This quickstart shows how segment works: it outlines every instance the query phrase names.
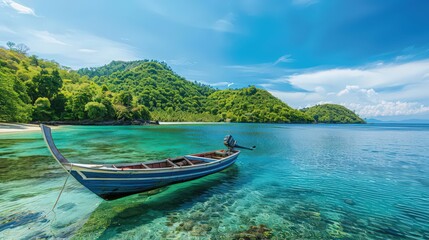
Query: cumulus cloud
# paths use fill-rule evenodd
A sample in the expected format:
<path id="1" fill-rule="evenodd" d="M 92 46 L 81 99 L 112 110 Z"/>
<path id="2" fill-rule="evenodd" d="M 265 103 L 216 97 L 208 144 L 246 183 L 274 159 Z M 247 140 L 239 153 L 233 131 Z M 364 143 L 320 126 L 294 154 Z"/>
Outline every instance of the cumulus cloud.
<path id="1" fill-rule="evenodd" d="M 337 96 L 341 97 L 342 96 L 349 94 L 357 93 L 358 94 L 362 94 L 370 98 L 376 95 L 378 95 L 377 94 L 374 89 L 368 89 L 360 88 L 359 86 L 355 85 L 347 85 L 346 88 L 338 92 Z M 319 88 L 320 90 L 320 87 Z M 317 90 L 316 91 L 317 93 Z"/>
<path id="2" fill-rule="evenodd" d="M 381 100 L 383 101 L 376 104 L 371 105 L 367 105 L 358 103 L 343 103 L 345 106 L 355 110 L 360 116 L 368 117 L 387 116 L 399 116 L 420 114 L 429 112 L 429 107 L 419 103 L 413 102 L 404 102 L 398 101 L 394 102 Z"/>
<path id="3" fill-rule="evenodd" d="M 24 14 L 36 16 L 35 11 L 29 7 L 23 5 L 11 0 L 3 0 L 3 4 L 13 9 L 19 13 L 22 14 Z"/>
<path id="4" fill-rule="evenodd" d="M 306 107 L 321 103 L 329 102 L 345 105 L 364 117 L 390 116 L 411 115 L 429 112 L 429 100 L 428 96 L 429 82 L 429 59 L 405 63 L 373 65 L 367 67 L 355 68 L 337 68 L 291 75 L 271 80 L 269 83 L 273 85 L 266 88 L 273 94 L 294 107 Z M 283 92 L 275 89 L 283 84 L 290 84 L 294 87 L 302 89 L 307 91 L 301 92 Z"/>

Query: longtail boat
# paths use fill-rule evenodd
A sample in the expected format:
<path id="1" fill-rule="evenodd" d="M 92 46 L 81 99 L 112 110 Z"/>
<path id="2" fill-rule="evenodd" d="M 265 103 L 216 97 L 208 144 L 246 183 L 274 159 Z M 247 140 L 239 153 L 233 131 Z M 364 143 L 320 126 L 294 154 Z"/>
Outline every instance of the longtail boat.
<path id="1" fill-rule="evenodd" d="M 52 155 L 64 169 L 80 183 L 98 196 L 106 200 L 112 200 L 133 194 L 147 191 L 175 183 L 183 182 L 201 177 L 218 172 L 232 165 L 236 160 L 240 153 L 238 148 L 252 150 L 256 147 L 254 145 L 252 148 L 239 146 L 231 135 L 227 135 L 224 139 L 224 143 L 227 149 L 187 155 L 179 157 L 165 159 L 161 160 L 135 163 L 111 164 L 82 164 L 69 162 L 60 152 L 55 145 L 50 128 L 42 124 L 40 125 L 44 139 Z"/>

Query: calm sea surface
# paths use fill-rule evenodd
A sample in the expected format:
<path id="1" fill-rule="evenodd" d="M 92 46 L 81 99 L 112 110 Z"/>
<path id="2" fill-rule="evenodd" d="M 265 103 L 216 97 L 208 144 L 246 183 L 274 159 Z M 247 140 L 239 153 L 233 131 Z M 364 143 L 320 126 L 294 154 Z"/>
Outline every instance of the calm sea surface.
<path id="1" fill-rule="evenodd" d="M 50 212 L 66 179 L 67 175 L 51 156 L 39 132 L 0 134 L 0 239 L 56 238 L 99 239 L 200 239 L 228 239 L 254 236 L 279 239 L 429 239 L 429 125 L 381 124 L 353 125 L 292 125 L 270 124 L 218 124 L 214 125 L 185 125 L 96 127 L 68 126 L 52 130 L 58 147 L 70 161 L 82 163 L 105 163 L 136 162 L 182 155 L 190 153 L 223 148 L 222 141 L 225 134 L 232 134 L 241 145 L 258 146 L 255 151 L 243 150 L 236 163 L 226 170 L 203 178 L 108 202 L 100 199 L 70 177 L 54 212 Z"/>

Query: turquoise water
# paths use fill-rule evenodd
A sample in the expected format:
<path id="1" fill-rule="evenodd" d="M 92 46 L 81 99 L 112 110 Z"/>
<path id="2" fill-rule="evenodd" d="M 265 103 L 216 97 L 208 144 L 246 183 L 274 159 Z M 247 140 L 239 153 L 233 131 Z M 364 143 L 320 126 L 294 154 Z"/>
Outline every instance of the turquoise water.
<path id="1" fill-rule="evenodd" d="M 263 124 L 218 124 L 214 125 L 187 125 L 98 127 L 67 126 L 52 130 L 58 147 L 70 161 L 84 163 L 102 163 L 133 162 L 156 159 L 221 148 L 224 135 L 231 134 L 244 146 L 257 145 L 256 151 L 243 151 L 235 165 L 221 172 L 203 178 L 108 202 L 101 200 L 70 177 L 54 212 L 50 212 L 66 179 L 67 175 L 50 155 L 39 132 L 0 134 L 0 239 L 56 238 L 97 239 L 227 239 L 251 237 L 285 239 L 429 239 L 429 125 L 378 124 L 356 125 L 297 125 Z"/>

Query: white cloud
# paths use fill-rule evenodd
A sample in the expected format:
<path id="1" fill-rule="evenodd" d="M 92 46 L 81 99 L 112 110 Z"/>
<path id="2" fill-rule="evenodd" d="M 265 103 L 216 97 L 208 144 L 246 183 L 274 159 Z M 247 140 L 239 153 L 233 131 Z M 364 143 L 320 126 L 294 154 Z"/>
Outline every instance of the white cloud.
<path id="1" fill-rule="evenodd" d="M 62 41 L 57 39 L 57 37 L 47 31 L 32 31 L 33 35 L 38 38 L 45 42 L 50 44 L 67 45 L 69 45 Z"/>
<path id="2" fill-rule="evenodd" d="M 231 13 L 229 14 L 223 18 L 216 20 L 214 24 L 213 25 L 212 29 L 216 31 L 223 32 L 234 32 L 234 26 L 232 22 L 233 20 L 234 19 L 232 14 Z"/>
<path id="3" fill-rule="evenodd" d="M 283 62 L 289 63 L 287 62 L 291 62 L 295 61 L 291 58 L 291 55 L 283 55 L 274 62 L 274 65 L 276 65 Z"/>
<path id="4" fill-rule="evenodd" d="M 78 50 L 79 52 L 88 53 L 96 53 L 97 51 L 98 50 L 90 49 L 82 48 Z"/>
<path id="5" fill-rule="evenodd" d="M 302 89 L 311 90 L 318 86 L 328 87 L 333 90 L 337 91 L 343 88 L 347 85 L 356 85 L 367 88 L 393 87 L 408 84 L 417 83 L 424 79 L 425 74 L 429 74 L 429 59 L 411 62 L 408 63 L 384 65 L 367 68 L 343 68 L 331 69 L 289 76 L 276 80 L 279 82 L 286 81 Z"/>
<path id="6" fill-rule="evenodd" d="M 7 6 L 13 9 L 19 13 L 22 14 L 26 14 L 36 16 L 35 11 L 32 9 L 28 7 L 11 0 L 3 0 L 3 3 Z"/>
<path id="7" fill-rule="evenodd" d="M 267 65 L 263 64 L 265 65 L 235 65 L 223 66 L 226 68 L 235 70 L 239 72 L 246 73 L 268 73 L 269 71 L 269 69 L 267 69 Z"/>
<path id="8" fill-rule="evenodd" d="M 355 110 L 357 114 L 364 117 L 391 116 L 399 116 L 420 114 L 429 112 L 429 107 L 415 102 L 407 102 L 395 101 L 397 102 L 385 101 L 384 100 L 376 104 L 370 105 L 366 105 L 358 103 L 343 103 L 345 106 Z"/>
<path id="9" fill-rule="evenodd" d="M 354 85 L 347 85 L 345 89 L 341 90 L 337 95 L 338 96 L 342 96 L 353 93 L 360 93 L 366 95 L 367 97 L 371 97 L 376 95 L 376 91 L 375 93 L 374 89 L 363 89 L 358 86 Z"/>
<path id="10" fill-rule="evenodd" d="M 268 82 L 273 85 L 269 87 L 270 92 L 292 106 L 302 108 L 325 102 L 338 103 L 348 107 L 364 117 L 388 116 L 411 115 L 422 113 L 427 113 L 429 110 L 429 97 L 428 93 L 429 85 L 429 59 L 424 60 L 398 64 L 393 64 L 373 65 L 361 68 L 333 69 L 324 70 L 292 75 L 283 77 Z M 306 90 L 302 92 L 290 92 L 274 90 L 283 84 L 290 84 L 292 87 Z"/>
<path id="11" fill-rule="evenodd" d="M 225 86 L 229 87 L 233 85 L 235 83 L 231 82 L 218 82 L 214 83 L 210 83 L 210 85 L 216 87 L 221 86 Z"/>
<path id="12" fill-rule="evenodd" d="M 400 55 L 396 57 L 395 56 L 395 61 L 403 61 L 411 59 L 416 56 L 414 55 Z"/>

